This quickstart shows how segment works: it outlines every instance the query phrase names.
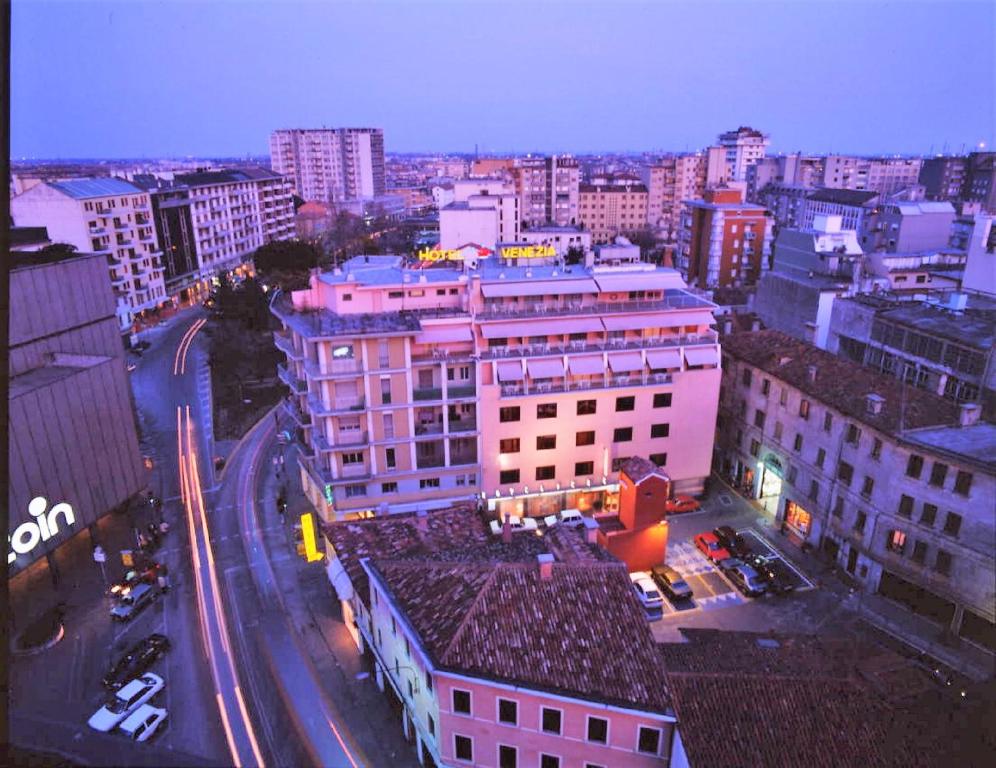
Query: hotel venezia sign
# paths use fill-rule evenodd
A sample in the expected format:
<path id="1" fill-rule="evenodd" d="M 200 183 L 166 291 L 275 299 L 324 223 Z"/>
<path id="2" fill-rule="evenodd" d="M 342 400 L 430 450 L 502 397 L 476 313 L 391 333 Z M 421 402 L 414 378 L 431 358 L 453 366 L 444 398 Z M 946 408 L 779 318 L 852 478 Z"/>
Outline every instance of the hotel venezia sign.
<path id="1" fill-rule="evenodd" d="M 501 249 L 500 254 L 501 258 L 529 259 L 540 258 L 548 258 L 556 256 L 556 250 L 551 246 L 509 246 Z M 464 259 L 468 248 L 456 249 L 442 249 L 438 248 L 425 248 L 418 252 L 417 256 L 420 261 L 460 261 Z M 482 247 L 476 249 L 476 256 L 485 258 L 494 252 L 490 249 Z"/>

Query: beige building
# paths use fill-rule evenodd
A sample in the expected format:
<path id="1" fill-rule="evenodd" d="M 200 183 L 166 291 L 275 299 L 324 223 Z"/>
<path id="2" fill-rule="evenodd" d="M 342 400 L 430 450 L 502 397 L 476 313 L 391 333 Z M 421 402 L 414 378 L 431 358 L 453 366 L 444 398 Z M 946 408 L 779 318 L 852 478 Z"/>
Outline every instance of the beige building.
<path id="1" fill-rule="evenodd" d="M 698 153 L 663 157 L 655 164 L 644 169 L 642 175 L 643 181 L 648 190 L 647 223 L 651 228 L 663 232 L 671 238 L 675 235 L 679 226 L 682 207 L 685 200 L 701 199 L 706 189 L 706 173 L 708 158 L 705 154 Z"/>
<path id="2" fill-rule="evenodd" d="M 285 129 L 274 131 L 270 138 L 271 165 L 274 171 L 292 178 L 294 191 L 305 200 L 335 204 L 343 201 L 381 196 L 385 193 L 384 137 L 382 129 L 366 128 L 342 128 L 338 129 Z"/>
<path id="3" fill-rule="evenodd" d="M 515 190 L 519 198 L 523 223 L 530 227 L 552 224 L 558 226 L 571 226 L 577 224 L 579 213 L 580 168 L 576 160 L 568 156 L 521 157 L 512 172 L 515 182 Z"/>
<path id="4" fill-rule="evenodd" d="M 830 155 L 825 158 L 822 182 L 823 187 L 863 191 L 873 191 L 886 196 L 918 184 L 920 171 L 923 163 L 921 158 L 873 158 L 853 156 Z"/>
<path id="5" fill-rule="evenodd" d="M 746 182 L 748 168 L 754 165 L 765 157 L 766 149 L 770 142 L 768 136 L 755 129 L 745 126 L 741 126 L 736 130 L 723 133 L 719 135 L 719 146 L 724 150 L 728 181 Z"/>
<path id="6" fill-rule="evenodd" d="M 592 232 L 592 238 L 595 243 L 603 243 L 611 241 L 614 237 L 641 230 L 647 227 L 648 190 L 646 186 L 640 183 L 629 183 L 625 184 L 605 183 L 606 184 L 581 184 L 579 206 L 579 224 Z"/>
<path id="7" fill-rule="evenodd" d="M 46 227 L 51 242 L 72 244 L 80 253 L 94 253 L 105 256 L 116 301 L 118 322 L 122 332 L 130 331 L 135 317 L 144 311 L 154 309 L 167 300 L 163 267 L 148 193 L 126 181 L 112 178 L 98 178 L 39 183 L 11 200 L 11 214 L 17 227 Z"/>

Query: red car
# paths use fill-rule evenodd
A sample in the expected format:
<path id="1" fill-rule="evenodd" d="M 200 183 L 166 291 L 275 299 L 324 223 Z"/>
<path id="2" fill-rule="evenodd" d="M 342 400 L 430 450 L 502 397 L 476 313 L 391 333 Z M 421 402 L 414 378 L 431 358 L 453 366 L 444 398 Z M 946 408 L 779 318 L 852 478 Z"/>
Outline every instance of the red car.
<path id="1" fill-rule="evenodd" d="M 730 558 L 730 553 L 720 545 L 719 541 L 713 533 L 708 532 L 698 534 L 694 538 L 694 542 L 696 546 L 713 564 Z"/>
<path id="2" fill-rule="evenodd" d="M 700 502 L 690 495 L 679 495 L 665 502 L 665 514 L 673 514 L 697 511 L 700 507 Z"/>

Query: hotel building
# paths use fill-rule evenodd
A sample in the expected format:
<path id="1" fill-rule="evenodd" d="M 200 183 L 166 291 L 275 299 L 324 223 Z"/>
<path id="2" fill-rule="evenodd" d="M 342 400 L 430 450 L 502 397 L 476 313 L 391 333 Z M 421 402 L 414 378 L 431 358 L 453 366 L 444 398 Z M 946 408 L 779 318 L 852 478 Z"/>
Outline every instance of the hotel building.
<path id="1" fill-rule="evenodd" d="M 121 333 L 130 333 L 135 316 L 144 311 L 154 309 L 167 299 L 160 248 L 151 216 L 150 197 L 145 191 L 126 181 L 112 178 L 98 178 L 39 183 L 11 200 L 11 214 L 17 227 L 46 227 L 51 242 L 72 244 L 80 253 L 95 253 L 105 257 L 116 301 L 116 312 Z"/>
<path id="2" fill-rule="evenodd" d="M 334 272 L 312 275 L 309 289 L 275 297 L 271 309 L 284 325 L 275 340 L 289 360 L 279 372 L 292 391 L 287 406 L 300 427 L 303 441 L 302 480 L 309 498 L 325 520 L 446 505 L 455 499 L 486 498 L 488 507 L 502 513 L 542 515 L 564 508 L 616 510 L 619 469 L 628 457 L 644 456 L 665 469 L 678 493 L 701 493 L 709 470 L 713 437 L 700 427 L 715 418 L 720 373 L 717 337 L 712 329 L 714 304 L 690 293 L 676 270 L 639 263 L 614 266 L 564 267 L 552 260 L 518 258 L 516 267 L 494 255 L 481 259 L 474 245 L 461 251 L 438 250 L 445 262 L 414 264 L 393 256 L 355 257 Z"/>
<path id="3" fill-rule="evenodd" d="M 344 201 L 385 195 L 384 137 L 382 129 L 366 128 L 341 128 L 337 129 L 286 129 L 273 131 L 270 138 L 271 166 L 276 173 L 289 176 L 293 181 L 293 191 L 305 200 L 334 204 Z"/>

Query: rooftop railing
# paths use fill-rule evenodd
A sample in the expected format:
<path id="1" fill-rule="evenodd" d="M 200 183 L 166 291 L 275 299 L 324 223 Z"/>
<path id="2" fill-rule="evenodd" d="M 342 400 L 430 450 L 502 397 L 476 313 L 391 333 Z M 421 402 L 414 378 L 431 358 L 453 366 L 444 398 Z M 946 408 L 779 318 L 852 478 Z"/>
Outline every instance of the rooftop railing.
<path id="1" fill-rule="evenodd" d="M 673 378 L 671 374 L 650 373 L 626 375 L 608 375 L 585 380 L 567 380 L 544 383 L 529 382 L 518 384 L 501 384 L 501 397 L 507 397 L 530 396 L 551 393 L 569 392 L 652 385 L 664 385 L 673 383 Z"/>
<path id="2" fill-rule="evenodd" d="M 688 345 L 714 343 L 718 340 L 718 334 L 712 330 L 704 333 L 622 340 L 614 339 L 575 341 L 559 344 L 538 344 L 517 346 L 493 347 L 481 351 L 480 356 L 482 360 L 488 360 L 575 353 L 586 352 L 630 350 L 652 348 L 670 348 Z"/>
<path id="3" fill-rule="evenodd" d="M 543 316 L 596 314 L 647 311 L 659 311 L 671 309 L 696 308 L 708 308 L 712 306 L 710 302 L 690 294 L 682 293 L 651 300 L 630 300 L 615 302 L 580 302 L 564 303 L 532 302 L 509 304 L 498 302 L 486 302 L 484 309 L 476 313 L 476 319 L 498 319 L 508 317 L 527 315 Z"/>

